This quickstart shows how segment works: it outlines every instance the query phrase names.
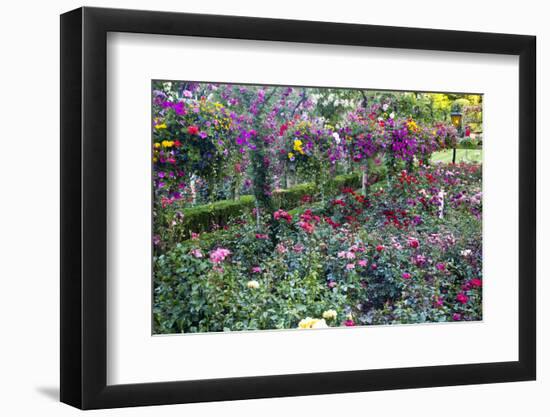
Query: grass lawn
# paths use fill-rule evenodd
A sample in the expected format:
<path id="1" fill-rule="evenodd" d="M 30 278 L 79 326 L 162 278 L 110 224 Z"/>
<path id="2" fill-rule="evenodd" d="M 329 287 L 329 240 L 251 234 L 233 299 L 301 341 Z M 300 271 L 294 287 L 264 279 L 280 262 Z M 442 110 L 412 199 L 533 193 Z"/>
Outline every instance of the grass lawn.
<path id="1" fill-rule="evenodd" d="M 471 163 L 482 163 L 482 150 L 478 149 L 456 149 L 456 163 L 464 162 Z M 453 151 L 451 150 L 447 150 L 443 151 L 432 153 L 431 162 L 451 163 Z"/>

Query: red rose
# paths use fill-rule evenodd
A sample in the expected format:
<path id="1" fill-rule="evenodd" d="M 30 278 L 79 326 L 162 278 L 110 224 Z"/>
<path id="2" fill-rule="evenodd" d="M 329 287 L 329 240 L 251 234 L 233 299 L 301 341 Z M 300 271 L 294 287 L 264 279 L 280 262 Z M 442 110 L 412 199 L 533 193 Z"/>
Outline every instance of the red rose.
<path id="1" fill-rule="evenodd" d="M 419 241 L 415 238 L 409 238 L 408 241 L 410 247 L 413 248 L 418 248 L 419 246 Z"/>
<path id="2" fill-rule="evenodd" d="M 482 281 L 480 279 L 476 278 L 469 280 L 469 284 L 474 288 L 478 288 L 482 286 Z"/>
<path id="3" fill-rule="evenodd" d="M 302 228 L 306 233 L 310 234 L 314 232 L 314 228 L 313 224 L 303 221 L 302 221 L 298 223 L 298 226 Z"/>
<path id="4" fill-rule="evenodd" d="M 194 135 L 198 134 L 199 130 L 198 126 L 192 125 L 187 128 L 189 134 Z"/>
<path id="5" fill-rule="evenodd" d="M 469 298 L 466 294 L 462 293 L 459 293 L 456 298 L 457 301 L 462 304 L 466 304 L 468 302 Z"/>
<path id="6" fill-rule="evenodd" d="M 382 245 L 378 245 L 376 248 L 377 251 L 380 252 L 383 250 L 384 250 L 384 246 Z"/>

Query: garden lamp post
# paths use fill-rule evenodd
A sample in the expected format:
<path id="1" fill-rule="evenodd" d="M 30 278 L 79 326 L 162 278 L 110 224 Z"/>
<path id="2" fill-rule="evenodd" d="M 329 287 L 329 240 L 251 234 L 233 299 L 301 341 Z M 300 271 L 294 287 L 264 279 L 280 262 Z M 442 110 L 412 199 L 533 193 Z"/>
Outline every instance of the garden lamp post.
<path id="1" fill-rule="evenodd" d="M 462 133 L 462 116 L 463 116 L 458 107 L 455 107 L 451 112 L 451 121 L 453 125 L 457 130 L 459 137 Z M 453 152 L 452 163 L 455 164 L 456 160 L 456 143 L 453 147 Z"/>

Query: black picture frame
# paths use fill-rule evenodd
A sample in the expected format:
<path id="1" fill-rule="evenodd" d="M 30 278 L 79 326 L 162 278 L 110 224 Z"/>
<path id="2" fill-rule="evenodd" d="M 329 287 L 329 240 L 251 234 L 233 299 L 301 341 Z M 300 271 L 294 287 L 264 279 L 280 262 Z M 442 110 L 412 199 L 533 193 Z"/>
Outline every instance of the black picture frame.
<path id="1" fill-rule="evenodd" d="M 288 20 L 83 7 L 64 14 L 61 18 L 61 356 L 61 401 L 82 409 L 89 409 L 320 394 L 535 380 L 536 375 L 536 146 L 536 38 L 531 36 Z M 107 386 L 107 250 L 107 110 L 106 38 L 108 32 L 120 32 L 328 44 L 515 55 L 519 58 L 519 361 L 506 362 L 264 376 Z"/>

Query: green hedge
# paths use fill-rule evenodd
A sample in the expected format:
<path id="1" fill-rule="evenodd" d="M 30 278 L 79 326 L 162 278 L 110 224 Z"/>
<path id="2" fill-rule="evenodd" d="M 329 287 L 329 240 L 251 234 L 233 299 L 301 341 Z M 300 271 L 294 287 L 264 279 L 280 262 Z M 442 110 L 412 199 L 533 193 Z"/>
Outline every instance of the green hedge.
<path id="1" fill-rule="evenodd" d="M 255 204 L 255 199 L 252 195 L 241 196 L 238 200 L 224 200 L 204 205 L 187 208 L 182 210 L 184 217 L 181 227 L 184 236 L 189 236 L 191 232 L 201 232 L 210 231 L 214 225 L 224 226 L 230 223 L 231 220 L 239 217 L 248 210 L 251 210 Z M 311 182 L 297 185 L 286 190 L 277 190 L 273 192 L 273 198 L 276 206 L 287 210 L 292 209 L 300 205 L 303 197 L 307 195 L 315 195 L 315 185 Z M 334 177 L 329 183 L 328 191 L 330 195 L 338 194 L 343 187 L 359 188 L 361 183 L 361 178 L 360 174 L 348 174 Z"/>
<path id="2" fill-rule="evenodd" d="M 237 218 L 243 214 L 246 210 L 251 210 L 255 204 L 255 198 L 251 195 L 245 195 L 236 200 L 224 200 L 208 204 L 183 209 L 184 218 L 181 226 L 185 229 L 185 235 L 189 235 L 192 232 L 198 232 L 209 231 L 215 225 L 225 226 L 231 219 Z"/>
<path id="3" fill-rule="evenodd" d="M 300 205 L 303 197 L 307 195 L 311 195 L 314 196 L 317 192 L 315 184 L 311 183 L 303 183 L 285 190 L 278 190 L 273 193 L 273 198 L 277 207 L 287 210 L 292 209 Z M 361 186 L 361 175 L 357 173 L 352 174 L 338 175 L 329 181 L 326 192 L 330 196 L 338 194 L 343 187 L 358 188 Z"/>

